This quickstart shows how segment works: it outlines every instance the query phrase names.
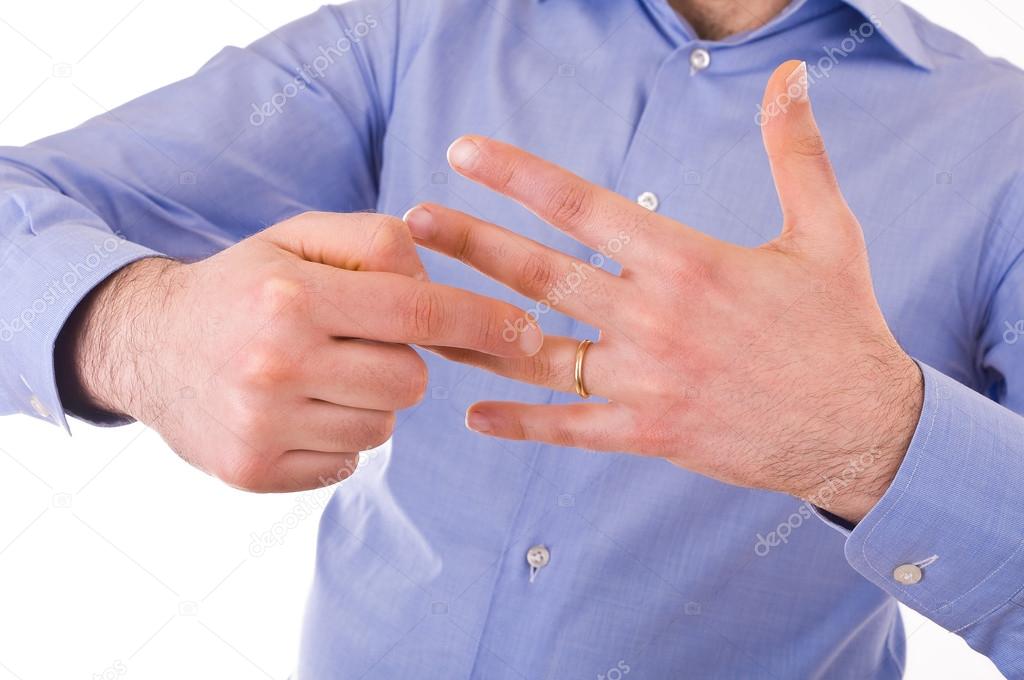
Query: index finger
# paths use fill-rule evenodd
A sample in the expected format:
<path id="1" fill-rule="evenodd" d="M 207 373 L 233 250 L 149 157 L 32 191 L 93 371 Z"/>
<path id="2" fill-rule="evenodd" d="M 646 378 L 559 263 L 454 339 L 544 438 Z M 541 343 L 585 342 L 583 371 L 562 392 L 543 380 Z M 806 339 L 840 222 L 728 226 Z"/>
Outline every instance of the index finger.
<path id="1" fill-rule="evenodd" d="M 624 265 L 647 260 L 676 238 L 681 225 L 663 220 L 657 215 L 614 192 L 589 182 L 562 168 L 514 146 L 479 136 L 463 136 L 455 141 L 448 151 L 448 159 L 453 168 L 467 177 L 517 201 L 541 218 L 591 248 L 604 253 L 609 242 L 629 236 L 629 245 L 614 256 Z"/>
<path id="2" fill-rule="evenodd" d="M 396 217 L 375 213 L 346 213 L 306 212 L 284 221 L 262 232 L 261 236 L 304 260 L 349 270 L 390 271 L 424 280 L 428 278 L 406 225 Z"/>
<path id="3" fill-rule="evenodd" d="M 516 357 L 534 355 L 543 344 L 543 335 L 539 327 L 525 312 L 510 304 L 457 288 L 429 282 L 422 282 L 406 276 L 387 272 L 356 272 L 324 267 L 320 272 L 322 279 L 318 286 L 326 304 L 314 307 L 315 322 L 333 335 L 404 344 L 437 345 L 474 350 L 501 357 Z"/>

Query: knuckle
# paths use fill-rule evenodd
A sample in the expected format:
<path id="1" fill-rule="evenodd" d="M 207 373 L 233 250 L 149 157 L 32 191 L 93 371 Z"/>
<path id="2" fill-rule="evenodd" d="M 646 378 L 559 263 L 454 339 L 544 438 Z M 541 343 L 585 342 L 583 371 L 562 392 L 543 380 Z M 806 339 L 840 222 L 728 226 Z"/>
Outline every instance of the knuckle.
<path id="1" fill-rule="evenodd" d="M 545 295 L 556 287 L 558 282 L 558 274 L 549 260 L 535 253 L 529 253 L 520 267 L 519 280 L 527 295 L 533 297 Z"/>
<path id="2" fill-rule="evenodd" d="M 476 240 L 473 235 L 473 230 L 468 228 L 458 229 L 453 248 L 453 255 L 460 261 L 468 263 L 472 262 L 476 253 Z"/>
<path id="3" fill-rule="evenodd" d="M 546 439 L 556 446 L 561 447 L 572 448 L 580 446 L 577 438 L 572 431 L 565 427 L 560 425 L 554 425 L 547 433 Z"/>
<path id="4" fill-rule="evenodd" d="M 592 192 L 586 187 L 578 183 L 563 183 L 550 192 L 547 198 L 545 206 L 548 213 L 556 223 L 577 224 L 584 221 L 590 217 L 593 203 Z"/>
<path id="5" fill-rule="evenodd" d="M 717 280 L 717 274 L 712 263 L 707 261 L 692 258 L 678 260 L 669 264 L 666 275 L 670 290 L 677 291 L 685 291 L 687 295 L 699 295 L 705 292 L 715 285 Z"/>
<path id="6" fill-rule="evenodd" d="M 333 214 L 328 212 L 309 210 L 298 214 L 289 220 L 304 224 L 309 223 L 318 223 L 331 216 Z"/>
<path id="7" fill-rule="evenodd" d="M 426 364 L 419 356 L 415 356 L 413 361 L 403 377 L 407 392 L 406 397 L 402 402 L 403 407 L 408 407 L 419 403 L 425 396 L 429 380 L 429 372 Z"/>
<path id="8" fill-rule="evenodd" d="M 517 184 L 519 173 L 517 163 L 509 161 L 498 164 L 492 170 L 496 189 L 500 192 L 506 192 L 510 190 Z M 482 156 L 481 161 L 486 160 Z"/>
<path id="9" fill-rule="evenodd" d="M 292 362 L 284 353 L 269 345 L 260 344 L 251 348 L 241 354 L 237 374 L 242 386 L 250 388 L 256 388 L 277 387 L 289 381 L 293 371 Z"/>
<path id="10" fill-rule="evenodd" d="M 289 233 L 296 237 L 312 230 L 320 230 L 324 228 L 332 218 L 336 217 L 336 214 L 322 211 L 303 211 L 269 228 L 287 234 Z"/>
<path id="11" fill-rule="evenodd" d="M 226 404 L 221 409 L 225 425 L 237 435 L 239 447 L 244 449 L 246 453 L 256 452 L 250 442 L 264 442 L 269 440 L 269 430 L 272 426 L 265 415 L 271 410 L 272 398 L 262 395 L 254 396 L 250 390 L 242 389 L 235 392 Z"/>
<path id="12" fill-rule="evenodd" d="M 659 455 L 671 448 L 670 444 L 673 440 L 672 431 L 663 424 L 656 422 L 644 422 L 639 427 L 635 439 L 637 451 L 645 455 Z"/>
<path id="13" fill-rule="evenodd" d="M 488 310 L 478 316 L 476 335 L 476 343 L 479 348 L 484 349 L 497 348 L 509 341 L 503 335 L 503 328 L 511 327 L 515 329 L 525 327 L 522 317 L 518 314 L 508 317 L 506 322 L 500 321 L 498 315 Z"/>
<path id="14" fill-rule="evenodd" d="M 345 480 L 351 477 L 358 470 L 360 463 L 360 455 L 357 451 L 344 455 L 340 465 L 325 476 L 321 476 L 319 479 L 321 487 L 327 487 Z"/>
<path id="15" fill-rule="evenodd" d="M 629 324 L 641 338 L 647 338 L 653 337 L 655 340 L 659 340 L 665 328 L 665 321 L 661 314 L 652 309 L 641 308 L 638 306 L 628 312 L 629 316 Z"/>
<path id="16" fill-rule="evenodd" d="M 268 489 L 270 485 L 270 465 L 263 460 L 246 452 L 236 452 L 226 456 L 215 471 L 215 475 L 222 481 L 235 488 L 248 491 L 260 491 Z"/>
<path id="17" fill-rule="evenodd" d="M 391 361 L 385 369 L 384 381 L 381 380 L 381 367 L 374 368 L 372 376 L 367 375 L 367 384 L 372 384 L 380 386 L 380 390 L 386 397 L 386 402 L 389 407 L 400 409 L 408 408 L 417 404 L 424 398 L 428 383 L 428 371 L 426 363 L 411 349 L 407 348 L 407 356 L 402 356 Z"/>
<path id="18" fill-rule="evenodd" d="M 565 376 L 561 370 L 555 366 L 549 353 L 542 351 L 527 360 L 527 380 L 533 384 L 545 386 L 561 385 Z"/>
<path id="19" fill-rule="evenodd" d="M 791 138 L 786 145 L 787 150 L 794 155 L 810 158 L 827 158 L 827 152 L 824 140 L 822 136 L 818 134 L 808 134 Z"/>
<path id="20" fill-rule="evenodd" d="M 292 273 L 279 271 L 271 271 L 257 283 L 254 297 L 257 307 L 265 314 L 275 314 L 298 300 L 304 291 L 304 283 Z"/>
<path id="21" fill-rule="evenodd" d="M 385 443 L 392 435 L 396 418 L 394 412 L 386 412 L 367 416 L 360 419 L 357 434 L 357 443 L 361 450 L 365 450 L 375 448 Z"/>
<path id="22" fill-rule="evenodd" d="M 368 255 L 386 258 L 400 254 L 404 246 L 413 247 L 411 238 L 407 236 L 407 229 L 402 221 L 392 216 L 382 215 L 376 217 L 376 221 L 369 236 L 367 251 Z"/>
<path id="23" fill-rule="evenodd" d="M 420 286 L 409 297 L 402 314 L 402 322 L 410 335 L 416 342 L 427 341 L 438 336 L 446 327 L 448 323 L 447 314 L 443 303 L 438 294 L 429 288 Z"/>
<path id="24" fill-rule="evenodd" d="M 267 228 L 265 232 L 277 232 L 286 231 L 310 220 L 315 213 L 308 211 L 304 211 L 291 216 Z"/>

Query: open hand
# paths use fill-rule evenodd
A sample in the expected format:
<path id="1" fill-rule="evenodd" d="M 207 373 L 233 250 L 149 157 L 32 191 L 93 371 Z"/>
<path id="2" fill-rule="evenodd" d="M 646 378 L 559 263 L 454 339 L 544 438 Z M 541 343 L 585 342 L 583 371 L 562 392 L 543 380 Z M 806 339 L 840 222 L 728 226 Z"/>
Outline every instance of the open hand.
<path id="1" fill-rule="evenodd" d="M 599 339 L 583 356 L 584 389 L 609 401 L 554 405 L 484 402 L 473 405 L 466 416 L 469 428 L 497 437 L 543 441 L 557 445 L 660 456 L 689 469 L 735 484 L 780 491 L 806 498 L 845 518 L 859 521 L 887 488 L 909 444 L 921 408 L 921 372 L 890 333 L 874 296 L 861 227 L 842 196 L 810 107 L 805 66 L 791 61 L 773 73 L 765 94 L 766 110 L 778 113 L 764 120 L 763 135 L 784 217 L 780 236 L 753 250 L 719 241 L 691 227 L 655 213 L 512 146 L 479 137 L 463 137 L 450 148 L 449 161 L 464 176 L 514 199 L 551 224 L 598 252 L 612 253 L 623 269 L 619 277 L 492 224 L 438 205 L 419 206 L 405 217 L 418 243 L 467 263 L 521 293 L 601 330 Z M 464 349 L 438 349 L 444 356 L 520 380 L 570 392 L 577 388 L 574 371 L 579 339 L 547 336 L 540 352 L 529 357 L 503 358 Z M 816 490 L 841 475 L 845 492 L 825 498 Z M 571 275 L 579 282 L 569 294 L 550 295 Z"/>

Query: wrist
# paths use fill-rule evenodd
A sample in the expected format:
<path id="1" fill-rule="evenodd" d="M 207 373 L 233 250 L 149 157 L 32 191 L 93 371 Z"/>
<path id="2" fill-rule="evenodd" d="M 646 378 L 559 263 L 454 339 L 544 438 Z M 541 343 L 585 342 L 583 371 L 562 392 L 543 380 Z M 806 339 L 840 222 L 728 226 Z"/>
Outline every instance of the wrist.
<path id="1" fill-rule="evenodd" d="M 68 410 L 100 420 L 127 417 L 146 420 L 155 415 L 159 392 L 156 388 L 160 373 L 155 360 L 160 337 L 165 337 L 168 314 L 167 297 L 178 287 L 174 282 L 183 264 L 169 259 L 155 257 L 140 260 L 123 267 L 93 289 L 82 301 L 68 319 L 57 340 L 56 358 L 61 396 Z"/>
<path id="2" fill-rule="evenodd" d="M 923 401 L 923 377 L 917 362 L 900 350 L 873 379 L 873 398 L 864 400 L 869 407 L 864 409 L 861 421 L 851 426 L 853 431 L 867 434 L 851 438 L 857 443 L 842 447 L 843 454 L 829 457 L 834 461 L 822 475 L 823 482 L 810 494 L 800 494 L 803 498 L 834 515 L 855 524 L 865 517 L 888 490 L 907 453 L 919 420 Z"/>

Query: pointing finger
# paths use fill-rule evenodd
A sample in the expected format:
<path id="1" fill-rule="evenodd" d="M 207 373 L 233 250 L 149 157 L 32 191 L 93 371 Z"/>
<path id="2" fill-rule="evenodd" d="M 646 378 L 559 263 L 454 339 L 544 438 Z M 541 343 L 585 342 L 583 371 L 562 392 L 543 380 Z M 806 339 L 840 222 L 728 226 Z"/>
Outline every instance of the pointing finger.
<path id="1" fill-rule="evenodd" d="M 432 204 L 417 206 L 404 217 L 415 239 L 422 245 L 460 260 L 531 299 L 548 303 L 551 307 L 593 326 L 614 323 L 621 297 L 627 294 L 623 280 L 601 269 L 500 227 L 455 210 Z"/>

